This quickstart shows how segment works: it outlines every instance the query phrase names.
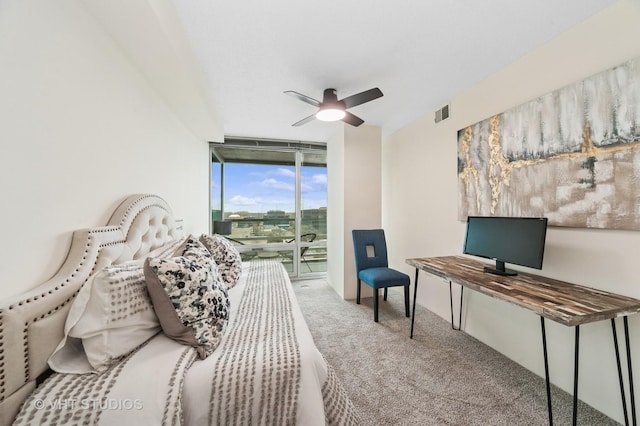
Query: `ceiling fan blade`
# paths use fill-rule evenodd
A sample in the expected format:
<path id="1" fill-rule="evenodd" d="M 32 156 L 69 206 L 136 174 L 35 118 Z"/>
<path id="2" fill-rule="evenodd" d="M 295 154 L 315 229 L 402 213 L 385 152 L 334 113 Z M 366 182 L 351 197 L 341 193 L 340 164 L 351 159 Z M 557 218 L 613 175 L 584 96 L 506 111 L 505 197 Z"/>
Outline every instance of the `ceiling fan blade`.
<path id="1" fill-rule="evenodd" d="M 315 119 L 315 114 L 313 114 L 291 125 L 297 127 L 307 123 Z"/>
<path id="2" fill-rule="evenodd" d="M 344 102 L 346 108 L 350 108 L 373 100 L 383 96 L 383 94 L 379 88 L 374 88 L 345 98 L 340 102 Z"/>
<path id="3" fill-rule="evenodd" d="M 343 121 L 355 127 L 356 127 L 364 123 L 364 120 L 346 111 L 345 112 L 345 117 L 341 119 Z"/>
<path id="4" fill-rule="evenodd" d="M 284 93 L 294 97 L 306 103 L 310 104 L 314 106 L 319 107 L 321 103 L 317 100 L 309 97 L 307 96 L 294 91 L 285 91 Z"/>

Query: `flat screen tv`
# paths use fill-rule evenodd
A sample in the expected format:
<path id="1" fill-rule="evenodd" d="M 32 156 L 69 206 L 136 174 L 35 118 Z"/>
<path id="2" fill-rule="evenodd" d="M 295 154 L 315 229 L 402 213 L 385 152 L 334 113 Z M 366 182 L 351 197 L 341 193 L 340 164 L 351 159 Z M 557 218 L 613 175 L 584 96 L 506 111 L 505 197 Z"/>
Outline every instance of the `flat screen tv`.
<path id="1" fill-rule="evenodd" d="M 547 224 L 547 218 L 512 217 L 468 216 L 463 253 L 476 256 L 495 260 L 496 268 L 488 267 L 483 268 L 485 272 L 501 275 L 517 275 L 516 271 L 506 269 L 504 264 L 508 263 L 542 270 Z"/>

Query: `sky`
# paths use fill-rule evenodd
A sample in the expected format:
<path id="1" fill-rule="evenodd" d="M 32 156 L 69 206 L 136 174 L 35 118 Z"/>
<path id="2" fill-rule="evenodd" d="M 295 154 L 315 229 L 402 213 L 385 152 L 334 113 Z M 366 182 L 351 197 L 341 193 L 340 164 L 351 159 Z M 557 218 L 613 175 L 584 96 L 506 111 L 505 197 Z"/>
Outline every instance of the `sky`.
<path id="1" fill-rule="evenodd" d="M 266 212 L 270 210 L 283 210 L 287 212 L 293 212 L 295 208 L 295 167 L 251 164 L 225 163 L 224 208 L 225 212 L 247 211 L 252 212 Z M 327 180 L 326 167 L 301 167 L 301 191 L 302 209 L 309 209 L 327 207 Z M 216 203 L 220 189 L 219 164 L 213 163 L 211 185 L 212 201 L 212 209 L 220 209 L 219 201 Z"/>

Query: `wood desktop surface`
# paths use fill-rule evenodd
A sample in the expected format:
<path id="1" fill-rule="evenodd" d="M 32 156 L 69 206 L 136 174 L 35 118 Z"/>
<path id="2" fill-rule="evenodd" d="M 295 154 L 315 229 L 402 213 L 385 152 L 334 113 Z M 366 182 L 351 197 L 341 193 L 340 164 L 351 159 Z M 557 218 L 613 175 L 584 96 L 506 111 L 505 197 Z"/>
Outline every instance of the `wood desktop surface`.
<path id="1" fill-rule="evenodd" d="M 491 266 L 486 263 L 462 256 L 446 256 L 442 257 L 415 258 L 407 259 L 406 263 L 418 269 L 498 299 L 504 300 L 535 312 L 539 315 L 567 326 L 573 326 L 632 314 L 640 312 L 640 300 L 616 294 L 549 278 L 520 272 L 515 276 L 501 276 L 483 272 L 484 266 Z"/>

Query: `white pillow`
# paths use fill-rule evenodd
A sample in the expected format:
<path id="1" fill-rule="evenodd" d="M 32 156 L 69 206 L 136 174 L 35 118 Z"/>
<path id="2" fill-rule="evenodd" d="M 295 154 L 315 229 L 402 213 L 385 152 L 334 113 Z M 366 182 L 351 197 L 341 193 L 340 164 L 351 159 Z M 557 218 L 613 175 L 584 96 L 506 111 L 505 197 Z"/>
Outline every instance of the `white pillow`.
<path id="1" fill-rule="evenodd" d="M 160 331 L 160 324 L 155 314 L 146 286 L 143 268 L 145 258 L 103 268 L 90 277 L 81 289 L 71 305 L 64 328 L 64 337 L 49 359 L 49 365 L 54 371 L 66 373 L 86 373 L 96 370 L 101 371 L 116 360 L 130 352 Z M 148 254 L 164 258 L 172 255 L 180 241 L 175 241 Z"/>
<path id="2" fill-rule="evenodd" d="M 102 370 L 116 360 L 130 352 L 160 331 L 160 326 L 147 291 L 144 273 L 140 260 L 107 267 L 94 274 L 85 284 L 72 304 L 65 326 L 65 337 L 49 359 L 49 365 L 55 371 L 69 373 L 84 373 L 94 370 Z"/>

